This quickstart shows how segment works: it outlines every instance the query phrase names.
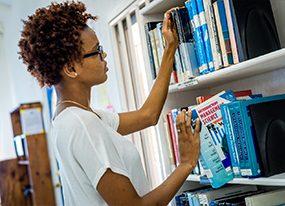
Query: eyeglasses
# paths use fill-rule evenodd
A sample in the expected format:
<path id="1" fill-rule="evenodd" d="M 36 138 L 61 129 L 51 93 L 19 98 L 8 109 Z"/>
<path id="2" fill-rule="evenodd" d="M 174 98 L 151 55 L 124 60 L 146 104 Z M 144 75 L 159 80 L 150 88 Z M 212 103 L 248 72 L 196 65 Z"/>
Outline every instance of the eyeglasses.
<path id="1" fill-rule="evenodd" d="M 104 59 L 104 55 L 103 46 L 99 45 L 98 48 L 98 50 L 90 53 L 88 53 L 84 55 L 83 54 L 83 58 L 85 58 L 95 55 L 100 54 L 101 59 L 103 60 Z"/>

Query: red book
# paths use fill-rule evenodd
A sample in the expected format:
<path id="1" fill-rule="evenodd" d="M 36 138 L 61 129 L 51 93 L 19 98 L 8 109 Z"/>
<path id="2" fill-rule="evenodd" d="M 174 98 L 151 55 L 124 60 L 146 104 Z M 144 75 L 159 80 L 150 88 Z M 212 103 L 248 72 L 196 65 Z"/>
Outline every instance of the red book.
<path id="1" fill-rule="evenodd" d="M 242 100 L 242 97 L 246 97 L 247 96 L 252 95 L 252 91 L 250 90 L 244 90 L 240 91 L 235 91 L 234 94 L 237 99 L 238 100 Z M 200 96 L 196 97 L 197 104 L 200 104 L 205 101 L 214 96 L 215 95 L 209 95 L 205 96 Z"/>
<path id="2" fill-rule="evenodd" d="M 168 111 L 168 115 L 167 115 L 168 117 L 170 129 L 173 145 L 175 157 L 176 163 L 177 166 L 180 162 L 180 160 L 178 148 L 178 144 L 176 140 L 176 135 L 174 122 L 172 116 L 172 112 L 170 111 L 172 110 Z"/>

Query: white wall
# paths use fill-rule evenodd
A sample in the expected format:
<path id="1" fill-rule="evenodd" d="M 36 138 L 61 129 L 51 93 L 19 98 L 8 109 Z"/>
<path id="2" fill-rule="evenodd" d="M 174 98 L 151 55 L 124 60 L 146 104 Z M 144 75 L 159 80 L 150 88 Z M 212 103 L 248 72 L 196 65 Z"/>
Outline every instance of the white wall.
<path id="1" fill-rule="evenodd" d="M 46 94 L 45 90 L 40 88 L 37 82 L 27 71 L 26 67 L 18 57 L 18 43 L 23 26 L 21 19 L 26 20 L 28 15 L 32 15 L 37 8 L 46 6 L 54 1 L 48 0 L 0 0 L 0 160 L 10 159 L 16 157 L 13 141 L 13 135 L 10 117 L 10 112 L 22 103 L 39 101 L 43 103 L 44 110 L 47 110 L 46 105 Z M 81 0 L 87 5 L 87 12 L 99 16 L 99 20 L 91 24 L 92 27 L 96 32 L 101 44 L 108 55 L 106 59 L 108 63 L 109 70 L 108 75 L 109 77 L 106 84 L 111 106 L 112 104 L 116 112 L 121 112 L 122 110 L 119 87 L 118 84 L 116 67 L 113 55 L 113 46 L 111 43 L 111 36 L 108 22 L 120 11 L 132 2 L 132 0 Z M 58 183 L 58 178 L 56 174 L 57 167 L 53 152 L 48 141 L 52 173 L 52 176 L 54 184 Z M 94 108 L 99 108 L 98 96 L 96 86 L 92 91 L 92 103 Z M 60 188 L 56 188 L 55 191 L 57 205 L 62 205 Z M 49 126 L 48 117 L 46 120 L 46 126 Z M 49 134 L 47 130 L 48 137 Z"/>
<path id="2" fill-rule="evenodd" d="M 50 4 L 51 0 L 0 0 L 0 21 L 3 26 L 3 35 L 0 34 L 0 87 L 0 160 L 14 158 L 15 156 L 15 152 L 13 142 L 13 136 L 10 118 L 10 112 L 21 103 L 38 101 L 43 102 L 44 100 L 44 92 L 40 88 L 36 80 L 26 71 L 26 67 L 18 57 L 18 43 L 23 24 L 22 25 L 21 19 L 26 20 L 28 15 L 32 15 L 36 9 Z M 116 66 L 113 59 L 113 46 L 111 43 L 111 37 L 108 22 L 120 11 L 132 2 L 132 0 L 83 0 L 87 7 L 87 12 L 91 13 L 99 16 L 99 20 L 91 25 L 96 32 L 101 44 L 108 55 L 106 59 L 108 63 L 109 70 L 108 75 L 107 88 L 111 105 L 113 105 L 116 112 L 122 112 L 120 94 L 117 78 Z M 93 107 L 99 108 L 99 105 L 96 86 L 92 91 L 92 99 Z"/>

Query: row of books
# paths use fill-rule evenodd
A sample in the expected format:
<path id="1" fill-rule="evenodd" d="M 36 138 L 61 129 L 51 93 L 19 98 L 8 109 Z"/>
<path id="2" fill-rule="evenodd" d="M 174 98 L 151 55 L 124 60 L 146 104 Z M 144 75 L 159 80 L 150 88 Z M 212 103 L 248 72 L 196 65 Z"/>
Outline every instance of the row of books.
<path id="1" fill-rule="evenodd" d="M 172 11 L 172 15 L 177 31 L 179 46 L 175 54 L 171 83 L 173 84 L 187 80 L 214 71 L 275 50 L 280 49 L 280 44 L 269 0 L 256 1 L 254 0 L 194 0 L 186 0 L 184 8 L 178 8 Z M 147 22 L 145 28 L 149 55 L 153 79 L 156 78 L 161 62 L 165 44 L 164 38 L 161 31 L 162 27 L 162 22 Z M 254 28 L 254 32 L 250 29 Z"/>
<path id="2" fill-rule="evenodd" d="M 192 191 L 185 191 L 175 197 L 176 206 L 278 206 L 285 205 L 285 199 L 284 197 L 285 193 L 285 189 L 279 189 L 271 191 L 265 191 L 258 189 L 258 187 L 254 185 L 227 185 L 223 187 L 218 189 L 208 188 L 203 188 L 198 190 Z"/>
<path id="3" fill-rule="evenodd" d="M 194 174 L 206 175 L 213 188 L 218 188 L 235 178 L 256 178 L 262 176 L 266 177 L 280 173 L 285 172 L 285 165 L 280 164 L 285 157 L 284 151 L 285 145 L 285 108 L 281 105 L 285 105 L 285 94 L 264 97 L 260 94 L 252 94 L 250 90 L 235 92 L 231 91 L 223 91 L 215 95 L 195 98 L 200 104 L 168 111 L 168 114 L 163 116 L 166 135 L 168 141 L 171 163 L 176 166 L 180 163 L 179 158 L 179 153 L 177 141 L 178 136 L 175 125 L 175 120 L 179 110 L 186 109 L 192 109 L 192 127 L 195 128 L 195 118 L 201 119 L 201 130 L 200 135 L 201 145 L 200 156 L 197 168 L 194 169 Z"/>

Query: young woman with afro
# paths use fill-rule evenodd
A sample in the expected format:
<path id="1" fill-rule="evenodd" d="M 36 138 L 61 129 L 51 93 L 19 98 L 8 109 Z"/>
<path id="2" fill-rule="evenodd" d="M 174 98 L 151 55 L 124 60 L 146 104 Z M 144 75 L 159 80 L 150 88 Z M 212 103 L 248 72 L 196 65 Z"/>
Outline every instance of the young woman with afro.
<path id="1" fill-rule="evenodd" d="M 25 20 L 21 38 L 19 42 L 20 52 L 20 57 L 27 66 L 27 70 L 37 79 L 41 87 L 46 85 L 55 87 L 58 102 L 51 126 L 51 136 L 55 154 L 59 164 L 65 202 L 67 206 L 74 205 L 86 206 L 97 205 L 140 206 L 167 205 L 177 192 L 196 165 L 200 152 L 199 127 L 199 120 L 193 134 L 190 127 L 191 111 L 188 111 L 188 117 L 185 123 L 186 111 L 179 113 L 176 126 L 178 130 L 179 142 L 179 147 L 181 162 L 175 170 L 161 185 L 150 191 L 138 152 L 133 144 L 123 136 L 157 124 L 163 106 L 166 98 L 175 54 L 178 44 L 177 34 L 171 18 L 171 10 L 166 11 L 162 31 L 166 41 L 164 54 L 158 76 L 148 97 L 139 110 L 118 114 L 90 108 L 90 96 L 92 86 L 104 83 L 107 79 L 108 68 L 105 59 L 106 55 L 95 33 L 86 23 L 88 19 L 97 20 L 96 16 L 85 13 L 86 9 L 83 2 L 73 2 L 54 3 L 44 8 L 40 8 Z"/>

